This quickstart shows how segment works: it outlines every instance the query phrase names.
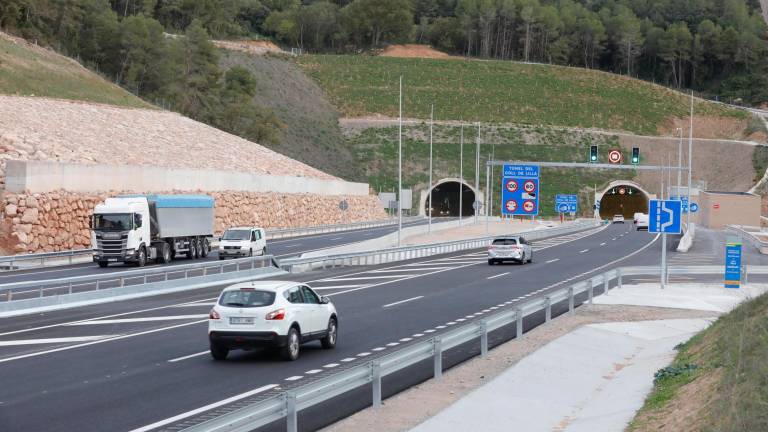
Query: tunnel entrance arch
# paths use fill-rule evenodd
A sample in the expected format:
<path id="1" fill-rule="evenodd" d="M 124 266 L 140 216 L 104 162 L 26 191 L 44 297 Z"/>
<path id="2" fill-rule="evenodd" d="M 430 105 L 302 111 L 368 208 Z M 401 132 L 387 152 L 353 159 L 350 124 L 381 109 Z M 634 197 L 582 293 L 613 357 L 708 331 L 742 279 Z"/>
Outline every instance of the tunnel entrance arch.
<path id="1" fill-rule="evenodd" d="M 596 201 L 600 203 L 600 207 L 598 212 L 600 219 L 609 219 L 616 215 L 623 215 L 625 219 L 629 219 L 633 218 L 635 212 L 648 213 L 648 204 L 649 200 L 652 196 L 636 182 L 623 180 L 619 180 L 610 183 L 602 193 L 595 197 Z"/>
<path id="2" fill-rule="evenodd" d="M 434 202 L 432 209 L 432 217 L 459 217 L 459 206 L 460 200 L 463 209 L 461 213 L 464 216 L 474 216 L 473 202 L 477 199 L 483 201 L 482 193 L 478 194 L 473 187 L 457 178 L 445 178 L 437 182 L 432 189 L 432 195 Z M 430 203 L 429 198 L 430 195 L 429 190 L 424 190 L 421 195 L 420 215 L 428 215 Z M 461 201 L 459 198 L 460 190 L 462 194 Z"/>

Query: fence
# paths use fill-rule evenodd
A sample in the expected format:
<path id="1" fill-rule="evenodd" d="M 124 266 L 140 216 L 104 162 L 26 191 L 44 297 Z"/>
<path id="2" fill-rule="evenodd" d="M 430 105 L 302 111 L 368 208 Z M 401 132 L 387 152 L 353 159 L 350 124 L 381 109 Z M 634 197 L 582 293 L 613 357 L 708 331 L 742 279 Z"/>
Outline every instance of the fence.
<path id="1" fill-rule="evenodd" d="M 489 332 L 511 325 L 515 325 L 515 338 L 520 339 L 523 335 L 523 319 L 536 313 L 544 312 L 544 323 L 552 320 L 552 307 L 557 304 L 567 301 L 567 313 L 574 314 L 576 306 L 576 296 L 582 296 L 586 302 L 591 304 L 596 293 L 608 295 L 612 281 L 616 281 L 616 289 L 621 289 L 624 277 L 638 275 L 661 275 L 660 267 L 623 267 L 610 270 L 581 282 L 542 295 L 519 305 L 500 309 L 496 312 L 437 334 L 433 337 L 413 342 L 391 353 L 294 389 L 288 390 L 250 405 L 186 428 L 186 432 L 241 432 L 251 431 L 279 420 L 286 419 L 286 431 L 293 432 L 298 430 L 298 412 L 327 401 L 346 392 L 368 385 L 372 385 L 372 404 L 375 410 L 381 406 L 382 396 L 382 378 L 425 360 L 433 360 L 433 378 L 440 379 L 443 370 L 442 361 L 444 351 L 479 339 L 481 356 L 487 356 Z M 707 275 L 723 273 L 723 266 L 689 266 L 669 268 L 669 274 L 686 274 Z M 753 274 L 768 275 L 768 265 L 747 269 Z"/>
<path id="2" fill-rule="evenodd" d="M 725 230 L 741 237 L 755 247 L 762 254 L 768 254 L 768 240 L 764 240 L 763 231 L 758 227 L 752 227 L 733 225 L 727 225 Z M 765 233 L 767 237 L 768 233 Z"/>

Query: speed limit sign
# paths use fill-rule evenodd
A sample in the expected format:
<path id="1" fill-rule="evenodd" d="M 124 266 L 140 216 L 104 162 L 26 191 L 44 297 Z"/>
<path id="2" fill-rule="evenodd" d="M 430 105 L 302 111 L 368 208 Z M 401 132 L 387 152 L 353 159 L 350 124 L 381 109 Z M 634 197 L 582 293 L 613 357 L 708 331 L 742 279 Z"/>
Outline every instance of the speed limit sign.
<path id="1" fill-rule="evenodd" d="M 623 157 L 621 151 L 617 150 L 613 150 L 611 151 L 610 151 L 608 156 L 609 162 L 613 163 L 614 164 L 618 164 L 622 162 Z"/>

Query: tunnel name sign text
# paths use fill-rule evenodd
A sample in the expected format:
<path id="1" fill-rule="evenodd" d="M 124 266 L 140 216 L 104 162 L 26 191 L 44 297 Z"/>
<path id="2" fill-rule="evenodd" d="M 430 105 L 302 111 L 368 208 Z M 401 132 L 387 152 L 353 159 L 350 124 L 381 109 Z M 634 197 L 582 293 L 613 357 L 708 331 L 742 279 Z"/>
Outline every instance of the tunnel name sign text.
<path id="1" fill-rule="evenodd" d="M 576 213 L 578 209 L 578 199 L 577 195 L 569 194 L 557 194 L 555 200 L 555 208 L 558 213 Z"/>
<path id="2" fill-rule="evenodd" d="M 509 164 L 504 166 L 502 181 L 502 215 L 537 215 L 539 208 L 539 187 L 540 173 L 539 166 L 535 165 L 516 165 Z"/>

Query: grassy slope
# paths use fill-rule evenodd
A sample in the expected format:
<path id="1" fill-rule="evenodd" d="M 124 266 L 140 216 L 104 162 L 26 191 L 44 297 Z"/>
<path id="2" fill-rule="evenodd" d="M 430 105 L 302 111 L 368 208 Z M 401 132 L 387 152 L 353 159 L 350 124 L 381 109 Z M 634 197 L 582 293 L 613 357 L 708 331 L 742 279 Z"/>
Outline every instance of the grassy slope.
<path id="1" fill-rule="evenodd" d="M 226 69 L 236 65 L 244 66 L 253 73 L 257 80 L 257 92 L 255 99 L 258 104 L 272 109 L 285 126 L 279 139 L 279 144 L 272 149 L 322 170 L 346 179 L 356 178 L 355 166 L 351 151 L 345 142 L 338 124 L 338 111 L 329 103 L 322 90 L 291 61 L 276 56 L 266 55 L 251 55 L 234 51 L 222 50 L 221 66 Z"/>
<path id="2" fill-rule="evenodd" d="M 652 392 L 628 429 L 633 432 L 662 430 L 693 431 L 768 431 L 768 411 L 764 408 L 768 403 L 768 351 L 768 295 L 763 295 L 753 300 L 745 303 L 719 319 L 709 328 L 682 345 L 672 365 L 672 373 L 656 381 Z M 690 364 L 696 365 L 694 371 L 683 367 Z"/>
<path id="3" fill-rule="evenodd" d="M 151 106 L 132 94 L 100 77 L 68 58 L 29 44 L 17 39 L 12 39 L 0 33 L 0 94 L 31 96 L 40 96 L 102 103 L 130 107 L 150 108 Z"/>
<path id="4" fill-rule="evenodd" d="M 617 136 L 604 135 L 574 134 L 543 127 L 514 128 L 499 127 L 481 130 L 483 144 L 481 150 L 481 161 L 487 160 L 492 151 L 496 159 L 509 160 L 570 161 L 583 161 L 587 158 L 583 150 L 596 143 L 606 148 L 619 148 Z M 376 190 L 396 190 L 397 127 L 382 128 L 369 128 L 350 138 L 361 166 L 365 171 L 365 180 Z M 590 192 L 594 184 L 603 185 L 612 179 L 614 173 L 590 170 L 569 170 L 543 169 L 542 176 L 540 214 L 544 216 L 554 215 L 554 195 L 562 193 L 580 194 L 580 209 L 591 210 Z M 428 139 L 429 130 L 427 124 L 404 127 L 403 155 L 404 165 L 404 187 L 413 187 L 417 190 L 423 190 L 428 183 L 429 150 Z M 459 177 L 460 127 L 439 125 L 434 128 L 434 178 Z M 469 183 L 474 184 L 475 174 L 475 138 L 478 130 L 465 128 L 463 175 Z M 499 169 L 492 180 L 494 189 L 494 209 L 498 213 Z M 485 190 L 485 169 L 481 162 L 480 185 Z M 635 172 L 626 172 L 625 178 L 634 178 Z M 418 200 L 418 194 L 414 194 L 414 200 Z"/>
<path id="5" fill-rule="evenodd" d="M 685 96 L 645 82 L 599 71 L 544 65 L 523 64 L 504 61 L 476 61 L 399 58 L 344 55 L 307 55 L 299 58 L 299 63 L 316 80 L 345 115 L 352 117 L 374 114 L 397 116 L 398 78 L 402 74 L 404 83 L 404 116 L 414 118 L 429 118 L 429 105 L 435 103 L 435 118 L 503 123 L 532 124 L 598 128 L 609 130 L 622 130 L 654 136 L 660 126 L 673 117 L 686 117 L 689 104 Z M 746 119 L 748 115 L 741 111 L 728 109 L 711 103 L 697 105 L 698 113 Z"/>

